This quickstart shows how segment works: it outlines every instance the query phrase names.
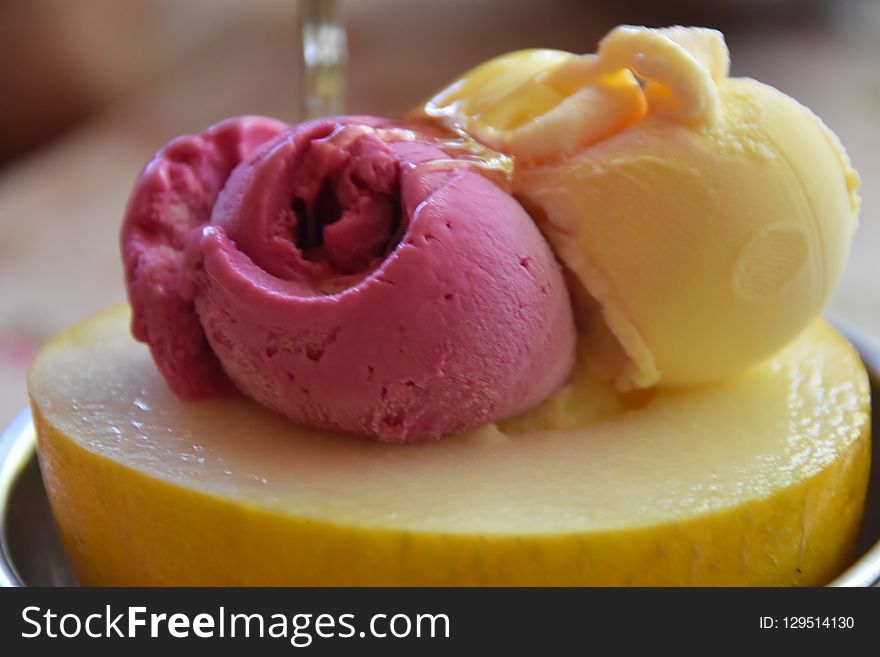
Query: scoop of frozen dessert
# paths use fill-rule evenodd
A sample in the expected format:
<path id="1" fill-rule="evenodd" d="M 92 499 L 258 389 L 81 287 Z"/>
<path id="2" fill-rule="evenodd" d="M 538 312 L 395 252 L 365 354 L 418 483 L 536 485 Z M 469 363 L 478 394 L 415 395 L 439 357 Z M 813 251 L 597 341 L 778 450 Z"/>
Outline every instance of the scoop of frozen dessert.
<path id="1" fill-rule="evenodd" d="M 160 149 L 144 168 L 131 194 L 121 232 L 121 244 L 128 297 L 132 307 L 132 332 L 135 338 L 149 344 L 155 361 L 172 390 L 182 398 L 192 399 L 233 390 L 203 333 L 193 307 L 192 298 L 182 294 L 181 272 L 185 243 L 189 234 L 209 221 L 216 197 L 232 170 L 264 143 L 288 129 L 286 124 L 266 117 L 247 116 L 230 119 L 214 125 L 202 134 L 178 137 Z"/>
<path id="2" fill-rule="evenodd" d="M 417 112 L 515 157 L 514 192 L 532 214 L 570 274 L 577 323 L 587 345 L 593 345 L 593 364 L 615 377 L 621 388 L 704 383 L 741 371 L 781 348 L 818 315 L 839 280 L 856 223 L 858 178 L 837 138 L 811 111 L 783 93 L 753 80 L 728 77 L 729 55 L 720 32 L 694 28 L 653 29 L 624 26 L 604 37 L 596 55 L 577 55 L 556 51 L 521 51 L 489 61 L 440 92 Z"/>
<path id="3" fill-rule="evenodd" d="M 245 394 L 305 425 L 401 442 L 440 435 L 514 415 L 542 401 L 567 381 L 574 363 L 575 331 L 567 289 L 554 255 L 531 219 L 513 197 L 406 126 L 367 116 L 313 121 L 270 136 L 232 168 L 186 169 L 182 178 L 204 180 L 201 188 L 221 190 L 186 204 L 164 190 L 151 196 L 141 189 L 152 180 L 150 164 L 135 191 L 135 198 L 149 196 L 149 201 L 130 206 L 123 242 L 148 229 L 153 215 L 174 226 L 182 237 L 174 242 L 162 233 L 136 259 L 171 261 L 157 285 L 174 291 L 175 304 L 142 303 L 139 290 L 153 288 L 138 279 L 155 271 L 132 264 L 129 287 L 134 308 L 147 316 L 142 323 L 189 331 L 170 351 L 141 331 L 172 390 L 192 397 L 221 388 L 225 375 Z M 205 366 L 213 358 L 222 365 L 222 371 Z"/>

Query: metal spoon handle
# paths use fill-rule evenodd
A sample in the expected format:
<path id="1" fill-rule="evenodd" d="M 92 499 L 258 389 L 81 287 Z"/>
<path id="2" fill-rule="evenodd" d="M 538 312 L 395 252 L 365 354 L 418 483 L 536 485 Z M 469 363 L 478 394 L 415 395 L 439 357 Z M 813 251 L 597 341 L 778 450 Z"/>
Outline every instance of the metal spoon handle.
<path id="1" fill-rule="evenodd" d="M 337 0 L 303 0 L 301 18 L 303 68 L 304 76 L 300 111 L 303 118 L 308 119 L 341 114 L 344 110 L 345 82 L 345 72 L 347 59 L 347 43 L 345 30 L 339 19 Z"/>

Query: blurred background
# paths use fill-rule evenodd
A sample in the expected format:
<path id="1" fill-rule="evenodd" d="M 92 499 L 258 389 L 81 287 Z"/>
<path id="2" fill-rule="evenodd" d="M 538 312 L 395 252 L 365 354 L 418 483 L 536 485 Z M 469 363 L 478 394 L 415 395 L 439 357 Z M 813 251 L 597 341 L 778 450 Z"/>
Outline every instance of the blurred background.
<path id="1" fill-rule="evenodd" d="M 303 0 L 0 0 L 0 401 L 0 426 L 26 404 L 25 371 L 37 348 L 59 328 L 124 298 L 117 244 L 117 232 L 130 187 L 143 164 L 158 147 L 178 133 L 199 131 L 225 116 L 248 113 L 269 114 L 291 122 L 301 117 L 302 44 L 300 24 Z M 880 339 L 879 195 L 876 184 L 880 171 L 880 0 L 697 0 L 657 1 L 519 0 L 337 0 L 337 11 L 347 31 L 349 57 L 346 108 L 355 113 L 400 114 L 462 71 L 497 53 L 528 47 L 555 47 L 588 53 L 607 30 L 619 23 L 704 25 L 724 30 L 732 52 L 732 74 L 760 79 L 799 99 L 819 114 L 842 139 L 863 179 L 861 225 L 846 275 L 829 311 Z"/>

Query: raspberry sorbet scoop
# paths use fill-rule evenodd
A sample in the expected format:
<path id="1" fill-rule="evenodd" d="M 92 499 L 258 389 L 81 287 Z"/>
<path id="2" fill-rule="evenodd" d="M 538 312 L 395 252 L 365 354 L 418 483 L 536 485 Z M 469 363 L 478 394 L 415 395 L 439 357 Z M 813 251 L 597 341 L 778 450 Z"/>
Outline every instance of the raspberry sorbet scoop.
<path id="1" fill-rule="evenodd" d="M 224 121 L 199 136 L 178 138 L 159 151 L 136 183 L 123 227 L 122 241 L 135 338 L 149 343 L 154 359 L 172 390 L 182 398 L 195 399 L 221 393 L 233 383 L 242 393 L 304 425 L 401 442 L 437 436 L 520 413 L 548 397 L 568 379 L 575 361 L 575 334 L 570 303 L 559 265 L 534 223 L 513 197 L 444 151 L 437 141 L 402 124 L 371 117 L 323 119 L 290 128 L 270 119 L 246 117 Z"/>

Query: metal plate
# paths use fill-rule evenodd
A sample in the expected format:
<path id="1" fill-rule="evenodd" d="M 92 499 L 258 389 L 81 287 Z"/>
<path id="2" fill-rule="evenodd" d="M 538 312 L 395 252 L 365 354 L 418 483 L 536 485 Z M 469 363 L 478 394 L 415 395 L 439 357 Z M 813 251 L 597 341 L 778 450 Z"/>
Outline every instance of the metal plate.
<path id="1" fill-rule="evenodd" d="M 0 437 L 0 586 L 70 586 L 76 583 L 60 543 L 41 478 L 34 449 L 35 439 L 30 413 L 25 409 Z M 872 467 L 866 512 L 858 544 L 856 561 L 829 585 L 865 587 L 880 584 L 880 439 L 874 439 Z M 857 348 L 871 376 L 872 403 L 872 427 L 880 427 L 880 345 L 840 322 L 834 322 Z"/>

